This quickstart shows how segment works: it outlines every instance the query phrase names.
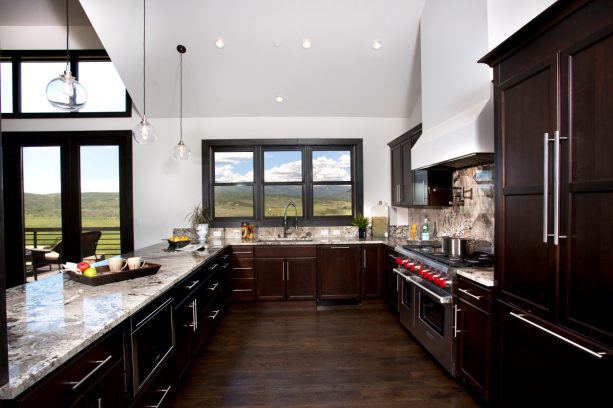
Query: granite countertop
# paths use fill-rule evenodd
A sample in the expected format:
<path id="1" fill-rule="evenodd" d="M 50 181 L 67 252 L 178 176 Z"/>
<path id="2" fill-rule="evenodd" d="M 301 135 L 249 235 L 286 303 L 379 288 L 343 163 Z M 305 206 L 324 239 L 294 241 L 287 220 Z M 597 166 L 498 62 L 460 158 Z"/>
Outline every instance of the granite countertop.
<path id="1" fill-rule="evenodd" d="M 309 240 L 299 239 L 294 240 L 276 239 L 257 239 L 253 241 L 244 241 L 239 238 L 235 239 L 222 239 L 210 238 L 209 243 L 216 246 L 223 245 L 231 245 L 235 246 L 242 245 L 252 245 L 256 246 L 265 245 L 327 245 L 332 244 L 334 245 L 343 244 L 347 245 L 352 244 L 383 244 L 393 248 L 399 245 L 403 245 L 407 243 L 407 241 L 403 239 L 391 238 L 374 238 L 360 239 L 356 237 L 348 237 L 340 236 L 337 238 L 330 237 L 326 238 L 314 238 Z"/>
<path id="2" fill-rule="evenodd" d="M 158 244 L 127 254 L 123 256 L 142 256 L 145 260 L 162 265 L 155 275 L 93 287 L 70 280 L 67 275 L 59 274 L 47 279 L 11 288 L 6 291 L 9 382 L 0 388 L 0 399 L 13 399 L 55 369 L 101 337 L 155 298 L 165 292 L 199 266 L 222 250 L 224 246 L 210 247 L 205 251 L 191 252 L 166 252 L 167 244 Z"/>
<path id="3" fill-rule="evenodd" d="M 480 284 L 487 287 L 494 287 L 494 267 L 471 267 L 469 268 L 457 268 L 457 274 Z"/>

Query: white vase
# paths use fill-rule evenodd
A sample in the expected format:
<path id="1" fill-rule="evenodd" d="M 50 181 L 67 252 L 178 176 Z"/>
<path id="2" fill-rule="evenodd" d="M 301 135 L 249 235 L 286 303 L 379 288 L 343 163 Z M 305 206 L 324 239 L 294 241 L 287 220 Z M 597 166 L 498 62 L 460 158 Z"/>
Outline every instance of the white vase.
<path id="1" fill-rule="evenodd" d="M 205 241 L 207 238 L 209 228 L 209 224 L 198 224 L 196 227 L 196 231 L 198 238 L 199 241 Z"/>

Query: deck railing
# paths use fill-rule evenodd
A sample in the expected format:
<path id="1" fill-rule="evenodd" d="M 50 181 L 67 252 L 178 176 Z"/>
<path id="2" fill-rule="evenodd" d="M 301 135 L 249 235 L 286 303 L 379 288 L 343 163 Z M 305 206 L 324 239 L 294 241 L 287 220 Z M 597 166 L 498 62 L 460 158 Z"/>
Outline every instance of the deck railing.
<path id="1" fill-rule="evenodd" d="M 97 254 L 103 254 L 107 257 L 121 254 L 120 226 L 112 227 L 87 227 L 83 228 L 83 232 L 90 231 L 101 231 L 102 233 L 96 251 Z M 61 228 L 53 227 L 35 227 L 33 228 L 25 228 L 25 245 L 28 247 L 50 247 L 54 245 L 62 239 Z"/>

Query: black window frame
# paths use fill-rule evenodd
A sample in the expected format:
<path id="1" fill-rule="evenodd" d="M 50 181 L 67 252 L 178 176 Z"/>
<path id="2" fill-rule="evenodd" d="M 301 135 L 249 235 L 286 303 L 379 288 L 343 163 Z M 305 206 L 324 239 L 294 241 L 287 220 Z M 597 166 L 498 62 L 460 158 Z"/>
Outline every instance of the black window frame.
<path id="1" fill-rule="evenodd" d="M 132 117 L 132 101 L 126 88 L 125 97 L 126 107 L 125 111 L 117 112 L 85 112 L 75 111 L 39 112 L 25 113 L 21 112 L 21 62 L 66 62 L 66 50 L 3 50 L 0 59 L 1 62 L 10 62 L 12 66 L 12 81 L 13 91 L 12 95 L 13 113 L 2 113 L 3 119 L 15 119 L 88 118 Z M 106 61 L 111 61 L 105 50 L 70 50 L 69 56 L 72 73 L 78 81 L 79 78 L 79 62 Z"/>
<path id="2" fill-rule="evenodd" d="M 264 173 L 263 156 L 265 151 L 275 150 L 279 151 L 294 150 L 302 151 L 303 185 L 303 216 L 298 218 L 300 226 L 350 225 L 353 218 L 358 214 L 363 212 L 363 139 L 317 139 L 228 139 L 202 140 L 202 201 L 205 207 L 209 208 L 214 216 L 214 188 L 216 184 L 214 180 L 214 152 L 219 151 L 254 151 L 254 217 L 250 218 L 242 217 L 235 217 L 213 218 L 212 227 L 234 227 L 239 226 L 241 222 L 249 222 L 264 227 L 278 227 L 282 217 L 264 217 L 264 186 L 272 184 L 285 184 L 294 185 L 298 182 L 264 183 Z M 352 184 L 352 214 L 347 216 L 313 216 L 313 200 L 312 193 L 314 184 Z M 312 154 L 313 150 L 333 151 L 337 150 L 350 151 L 351 155 L 351 182 L 340 181 L 312 182 Z M 252 183 L 223 183 L 223 185 L 248 185 Z"/>

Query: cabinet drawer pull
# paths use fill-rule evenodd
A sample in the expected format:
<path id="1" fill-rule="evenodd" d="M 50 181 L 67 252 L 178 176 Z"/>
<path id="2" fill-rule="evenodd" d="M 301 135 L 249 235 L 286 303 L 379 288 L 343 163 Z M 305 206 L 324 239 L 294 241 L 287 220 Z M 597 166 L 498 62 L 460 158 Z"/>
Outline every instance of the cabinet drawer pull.
<path id="1" fill-rule="evenodd" d="M 250 267 L 235 267 L 232 269 L 237 270 L 251 270 L 254 268 Z"/>
<path id="2" fill-rule="evenodd" d="M 331 247 L 331 249 L 350 249 L 350 247 L 348 246 L 335 246 Z"/>
<path id="3" fill-rule="evenodd" d="M 212 311 L 213 314 L 208 316 L 208 318 L 215 320 L 220 311 L 221 310 L 215 310 L 217 311 Z"/>
<path id="4" fill-rule="evenodd" d="M 189 290 L 193 289 L 199 282 L 199 280 L 194 280 L 196 281 L 192 281 L 190 285 L 184 285 L 183 288 Z"/>
<path id="5" fill-rule="evenodd" d="M 218 282 L 214 284 L 213 285 L 213 286 L 206 289 L 213 291 L 218 287 L 219 283 Z"/>
<path id="6" fill-rule="evenodd" d="M 454 312 L 454 329 L 453 327 L 454 332 L 454 336 L 456 339 L 459 332 L 460 334 L 462 330 L 459 330 L 458 327 L 458 312 L 459 312 L 463 309 L 459 309 L 457 305 L 455 305 L 453 306 Z"/>
<path id="7" fill-rule="evenodd" d="M 605 352 L 597 352 L 587 348 L 571 340 L 552 331 L 529 320 L 524 317 L 526 315 L 512 312 L 509 312 L 511 316 L 524 322 L 538 329 L 559 339 L 587 353 L 601 360 L 607 353 Z"/>
<path id="8" fill-rule="evenodd" d="M 144 407 L 149 408 L 158 408 L 162 406 L 168 394 L 172 387 L 173 386 L 168 386 L 168 388 L 166 389 L 161 389 L 156 391 L 164 393 L 156 405 L 147 405 Z"/>
<path id="9" fill-rule="evenodd" d="M 234 254 L 252 254 L 252 252 L 250 251 L 245 251 L 241 252 L 234 252 Z"/>
<path id="10" fill-rule="evenodd" d="M 467 290 L 459 288 L 458 289 L 459 291 L 477 300 L 479 300 L 484 297 L 482 296 L 475 295 L 471 293 Z"/>
<path id="11" fill-rule="evenodd" d="M 192 327 L 194 332 L 196 332 L 198 328 L 197 309 L 197 299 L 195 299 L 186 306 L 192 309 L 192 323 L 187 324 L 186 326 L 188 327 Z"/>
<path id="12" fill-rule="evenodd" d="M 106 358 L 107 359 L 94 361 L 94 363 L 97 363 L 97 366 L 86 375 L 80 380 L 76 382 L 67 382 L 67 384 L 72 385 L 71 391 L 75 391 L 85 383 L 89 379 L 95 374 L 101 370 L 114 356 L 110 355 Z"/>
<path id="13" fill-rule="evenodd" d="M 253 291 L 253 289 L 233 289 L 233 292 L 249 292 Z"/>
<path id="14" fill-rule="evenodd" d="M 229 255 L 225 254 L 226 255 L 222 255 L 218 257 L 219 259 L 226 260 L 228 259 Z"/>

